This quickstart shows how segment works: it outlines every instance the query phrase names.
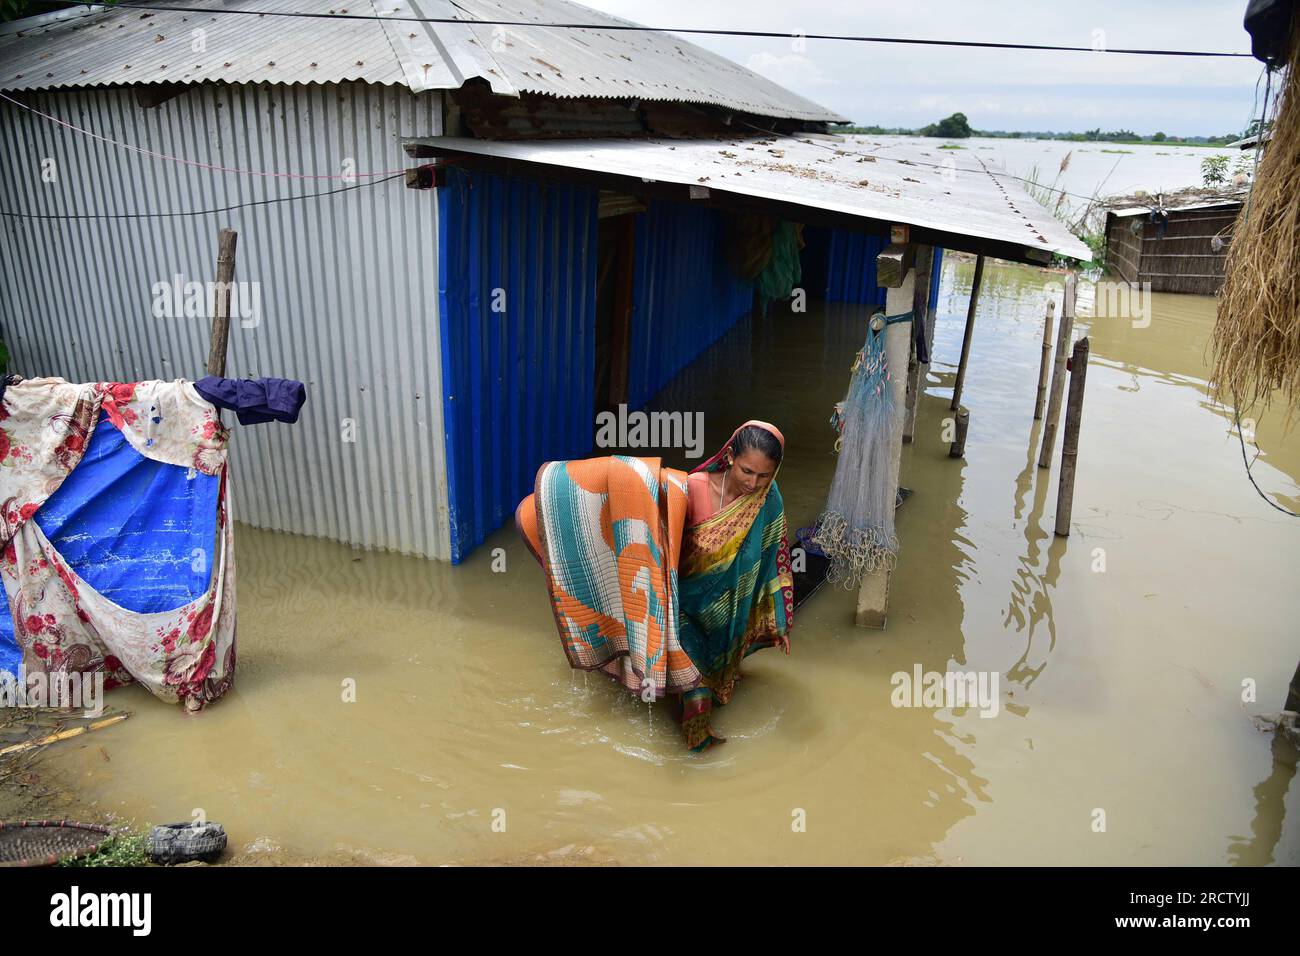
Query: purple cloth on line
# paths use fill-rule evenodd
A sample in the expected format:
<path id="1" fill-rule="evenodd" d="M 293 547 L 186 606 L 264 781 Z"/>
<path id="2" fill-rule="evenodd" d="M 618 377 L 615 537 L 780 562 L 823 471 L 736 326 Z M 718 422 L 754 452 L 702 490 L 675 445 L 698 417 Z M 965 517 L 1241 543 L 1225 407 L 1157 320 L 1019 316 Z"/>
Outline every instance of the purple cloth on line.
<path id="1" fill-rule="evenodd" d="M 298 381 L 274 378 L 248 379 L 232 379 L 210 376 L 195 382 L 195 388 L 204 399 L 217 406 L 235 411 L 241 426 L 274 421 L 279 421 L 291 424 L 296 423 L 306 396 L 304 383 Z"/>

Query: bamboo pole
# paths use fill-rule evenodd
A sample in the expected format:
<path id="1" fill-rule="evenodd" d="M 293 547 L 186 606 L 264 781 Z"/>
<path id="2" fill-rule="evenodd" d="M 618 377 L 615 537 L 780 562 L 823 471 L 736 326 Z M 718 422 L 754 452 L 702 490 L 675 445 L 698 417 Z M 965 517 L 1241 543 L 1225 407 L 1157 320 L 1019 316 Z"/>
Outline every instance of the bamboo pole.
<path id="1" fill-rule="evenodd" d="M 969 425 L 969 410 L 963 407 L 957 411 L 956 420 L 956 429 L 954 439 L 950 446 L 949 457 L 956 458 L 963 458 Z"/>
<path id="2" fill-rule="evenodd" d="M 109 717 L 86 726 L 81 726 L 58 732 L 39 739 L 28 741 L 10 746 L 0 750 L 0 756 L 17 753 L 98 730 L 126 719 L 130 714 L 124 713 Z"/>
<path id="3" fill-rule="evenodd" d="M 1076 278 L 1072 272 L 1066 279 L 1061 319 L 1059 325 L 1054 369 L 1038 467 L 1049 468 L 1053 451 L 1063 392 L 1067 354 L 1072 335 L 1075 312 Z"/>
<path id="4" fill-rule="evenodd" d="M 1040 373 L 1037 390 L 1034 416 L 1034 420 L 1041 420 L 1046 400 L 1048 381 L 1048 375 L 1051 362 L 1052 338 L 1055 322 L 1055 302 L 1050 300 L 1047 304 L 1040 363 Z"/>
<path id="5" fill-rule="evenodd" d="M 1070 367 L 1070 389 L 1064 429 L 1061 468 L 1059 480 L 1055 533 L 1059 536 L 1069 536 L 1078 452 L 1079 437 L 1083 407 L 1087 368 L 1090 346 L 1086 336 L 1074 346 Z"/>
<path id="6" fill-rule="evenodd" d="M 224 227 L 218 234 L 217 282 L 207 370 L 208 376 L 224 376 L 228 346 L 231 284 L 233 280 L 237 233 Z"/>
<path id="7" fill-rule="evenodd" d="M 978 299 L 981 287 L 985 258 L 981 253 L 977 258 L 968 308 L 960 360 L 950 408 L 956 410 L 960 408 L 960 401 L 966 375 L 973 334 L 973 328 Z"/>

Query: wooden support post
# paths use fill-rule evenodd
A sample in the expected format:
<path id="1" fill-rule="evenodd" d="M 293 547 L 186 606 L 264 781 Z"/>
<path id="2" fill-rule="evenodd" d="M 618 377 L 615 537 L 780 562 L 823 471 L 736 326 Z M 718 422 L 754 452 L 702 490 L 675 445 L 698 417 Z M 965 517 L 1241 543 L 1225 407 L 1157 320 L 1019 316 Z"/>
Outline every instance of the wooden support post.
<path id="1" fill-rule="evenodd" d="M 1078 448 L 1089 352 L 1089 341 L 1086 336 L 1074 346 L 1070 367 L 1070 389 L 1064 428 L 1061 470 L 1059 480 L 1055 533 L 1059 536 L 1068 536 L 1070 527 Z"/>
<path id="2" fill-rule="evenodd" d="M 973 334 L 973 329 L 978 299 L 981 287 L 985 258 L 981 253 L 977 258 L 970 296 L 959 365 L 950 408 L 956 410 L 960 408 L 960 401 L 966 375 Z"/>
<path id="3" fill-rule="evenodd" d="M 237 234 L 228 228 L 222 228 L 218 235 L 219 244 L 214 309 L 207 369 L 208 376 L 225 376 L 225 371 L 229 332 L 230 298 L 233 279 Z"/>
<path id="4" fill-rule="evenodd" d="M 891 370 L 906 369 L 912 333 L 910 323 L 894 323 L 886 327 L 884 348 L 887 366 L 891 371 L 890 384 L 895 405 L 895 437 L 891 449 L 888 487 L 898 488 L 902 448 L 901 438 L 906 397 L 905 375 L 895 374 Z M 891 245 L 879 254 L 877 271 L 878 281 L 884 284 L 883 277 L 897 278 L 899 285 L 887 288 L 886 313 L 892 315 L 904 313 L 912 307 L 915 273 L 911 268 L 905 270 L 900 267 L 911 259 L 910 247 Z M 886 623 L 892 571 L 881 566 L 865 575 L 859 588 L 855 621 L 859 627 L 883 628 Z"/>
<path id="5" fill-rule="evenodd" d="M 1048 384 L 1048 375 L 1051 362 L 1052 340 L 1052 334 L 1055 322 L 1055 304 L 1054 300 L 1047 303 L 1040 364 L 1040 373 L 1037 390 L 1034 416 L 1034 420 L 1041 420 L 1046 400 Z"/>
<path id="6" fill-rule="evenodd" d="M 956 458 L 963 458 L 969 424 L 969 410 L 963 407 L 957 411 L 955 427 L 955 436 L 950 448 L 949 457 Z"/>
<path id="7" fill-rule="evenodd" d="M 1076 276 L 1072 273 L 1067 276 L 1065 287 L 1061 318 L 1059 323 L 1055 362 L 1046 419 L 1044 425 L 1041 449 L 1038 464 L 1039 468 L 1050 468 L 1063 393 L 1066 361 L 1072 335 L 1075 310 Z"/>
<path id="8" fill-rule="evenodd" d="M 914 341 L 918 331 L 921 336 L 926 336 L 925 341 L 928 347 L 931 343 L 927 330 L 930 280 L 933 260 L 933 248 L 927 245 L 917 245 L 912 311 L 914 316 L 913 329 Z M 917 413 L 919 394 L 928 376 L 929 362 L 921 363 L 917 351 L 912 349 L 907 385 L 906 411 L 902 441 L 912 443 Z"/>

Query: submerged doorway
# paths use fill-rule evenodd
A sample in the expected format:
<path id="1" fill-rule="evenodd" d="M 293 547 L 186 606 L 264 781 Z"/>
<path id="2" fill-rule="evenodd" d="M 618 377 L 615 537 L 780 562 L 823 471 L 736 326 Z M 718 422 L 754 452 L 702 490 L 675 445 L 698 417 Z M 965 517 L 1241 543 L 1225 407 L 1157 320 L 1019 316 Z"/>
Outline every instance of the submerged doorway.
<path id="1" fill-rule="evenodd" d="M 597 244 L 597 263 L 593 422 L 602 411 L 613 411 L 628 401 L 628 382 L 634 273 L 636 213 L 643 211 L 645 207 L 633 197 L 601 191 Z"/>

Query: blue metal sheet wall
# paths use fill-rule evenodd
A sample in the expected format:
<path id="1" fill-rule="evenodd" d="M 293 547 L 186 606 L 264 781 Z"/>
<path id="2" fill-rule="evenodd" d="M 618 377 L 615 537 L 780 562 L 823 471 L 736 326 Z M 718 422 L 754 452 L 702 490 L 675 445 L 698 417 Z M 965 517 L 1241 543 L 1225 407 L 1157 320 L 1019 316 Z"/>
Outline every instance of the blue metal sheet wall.
<path id="1" fill-rule="evenodd" d="M 451 169 L 439 195 L 439 283 L 443 393 L 452 561 L 456 563 L 511 517 L 519 500 L 532 491 L 537 468 L 545 461 L 582 457 L 590 452 L 593 432 L 595 296 L 598 193 L 595 189 L 547 184 L 525 179 Z"/>
<path id="2" fill-rule="evenodd" d="M 707 207 L 652 199 L 645 213 L 638 214 L 635 232 L 635 269 L 629 369 L 629 408 L 640 408 L 683 368 L 751 311 L 753 284 L 735 277 L 726 262 L 723 215 Z"/>
<path id="3" fill-rule="evenodd" d="M 943 247 L 934 247 L 930 277 L 930 287 L 928 305 L 932 315 L 937 307 L 940 283 L 942 272 Z"/>
<path id="4" fill-rule="evenodd" d="M 887 237 L 835 229 L 829 231 L 824 272 L 826 279 L 824 297 L 826 301 L 861 303 L 884 306 L 886 299 L 886 289 L 877 285 L 876 270 L 876 256 L 889 244 Z M 935 246 L 930 281 L 930 309 L 936 308 L 943 249 Z"/>

